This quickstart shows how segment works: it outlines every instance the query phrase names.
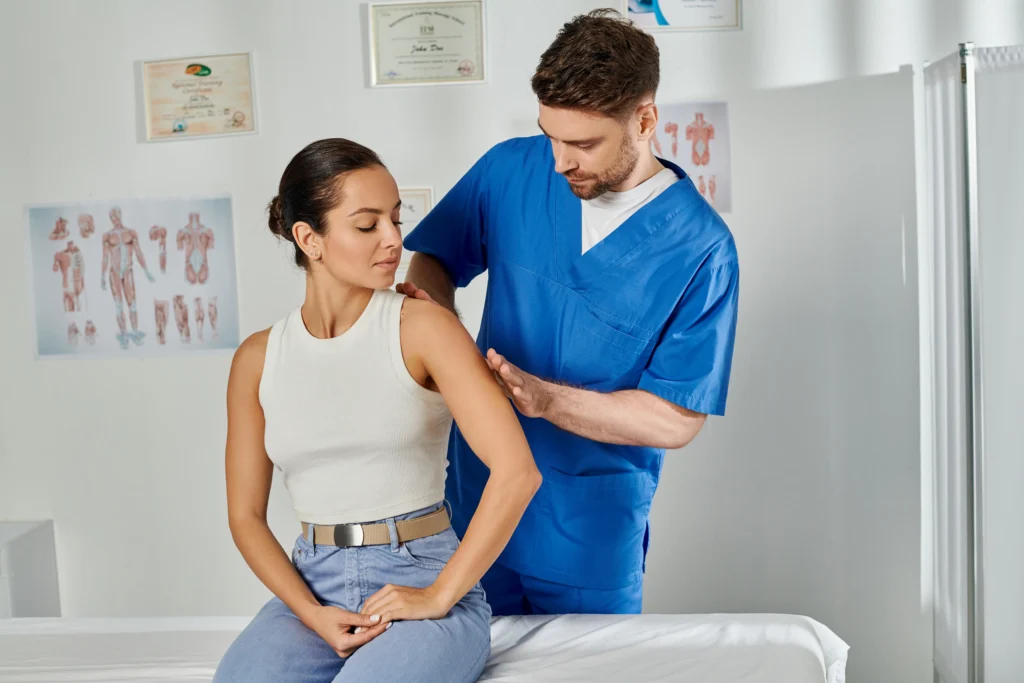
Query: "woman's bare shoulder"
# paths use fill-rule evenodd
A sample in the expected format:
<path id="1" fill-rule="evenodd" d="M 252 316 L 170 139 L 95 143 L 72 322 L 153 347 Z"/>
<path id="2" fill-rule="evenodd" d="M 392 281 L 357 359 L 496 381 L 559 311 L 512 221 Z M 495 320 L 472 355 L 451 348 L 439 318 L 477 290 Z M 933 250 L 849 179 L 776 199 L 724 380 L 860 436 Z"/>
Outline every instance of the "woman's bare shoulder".
<path id="1" fill-rule="evenodd" d="M 404 298 L 401 318 L 402 332 L 415 342 L 428 343 L 433 340 L 451 339 L 452 335 L 464 335 L 468 334 L 459 319 L 451 311 L 433 302 L 408 298 Z"/>
<path id="2" fill-rule="evenodd" d="M 271 328 L 267 328 L 251 335 L 244 340 L 235 351 L 232 363 L 232 375 L 240 374 L 245 377 L 258 378 L 262 373 Z"/>

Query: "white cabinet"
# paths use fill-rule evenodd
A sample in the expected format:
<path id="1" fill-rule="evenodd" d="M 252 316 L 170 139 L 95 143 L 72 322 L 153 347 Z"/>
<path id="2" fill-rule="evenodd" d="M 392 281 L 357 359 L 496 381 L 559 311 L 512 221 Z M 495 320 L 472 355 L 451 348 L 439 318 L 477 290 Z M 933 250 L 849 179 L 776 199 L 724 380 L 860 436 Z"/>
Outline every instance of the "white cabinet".
<path id="1" fill-rule="evenodd" d="M 53 526 L 52 521 L 8 522 L 0 521 L 0 618 L 23 617 L 61 617 Z"/>

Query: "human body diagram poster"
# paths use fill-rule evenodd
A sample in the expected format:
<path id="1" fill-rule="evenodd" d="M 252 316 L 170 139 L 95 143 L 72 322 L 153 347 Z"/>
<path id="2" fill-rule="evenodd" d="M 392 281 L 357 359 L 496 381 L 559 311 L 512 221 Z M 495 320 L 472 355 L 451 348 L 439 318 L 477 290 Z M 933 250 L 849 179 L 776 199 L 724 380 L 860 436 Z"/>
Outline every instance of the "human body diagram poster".
<path id="1" fill-rule="evenodd" d="M 28 207 L 27 214 L 37 351 L 38 357 L 127 357 L 178 355 L 236 348 L 239 342 L 238 299 L 234 252 L 231 199 L 224 196 L 177 199 L 127 199 L 115 201 L 74 203 Z"/>
<path id="2" fill-rule="evenodd" d="M 732 211 L 731 144 L 727 104 L 723 102 L 689 102 L 659 105 L 659 123 L 651 143 L 654 153 L 659 157 L 673 161 L 687 172 L 700 193 L 719 213 L 727 213 Z"/>

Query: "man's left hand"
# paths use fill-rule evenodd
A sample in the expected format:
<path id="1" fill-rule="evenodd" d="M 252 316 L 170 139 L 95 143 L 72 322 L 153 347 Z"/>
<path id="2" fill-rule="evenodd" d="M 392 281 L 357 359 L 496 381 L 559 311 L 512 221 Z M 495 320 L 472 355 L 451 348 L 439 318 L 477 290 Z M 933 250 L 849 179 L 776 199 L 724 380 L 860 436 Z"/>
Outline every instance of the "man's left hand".
<path id="1" fill-rule="evenodd" d="M 527 417 L 542 417 L 551 404 L 554 385 L 522 370 L 510 363 L 493 349 L 489 349 L 487 353 L 487 362 L 499 383 L 520 413 Z"/>

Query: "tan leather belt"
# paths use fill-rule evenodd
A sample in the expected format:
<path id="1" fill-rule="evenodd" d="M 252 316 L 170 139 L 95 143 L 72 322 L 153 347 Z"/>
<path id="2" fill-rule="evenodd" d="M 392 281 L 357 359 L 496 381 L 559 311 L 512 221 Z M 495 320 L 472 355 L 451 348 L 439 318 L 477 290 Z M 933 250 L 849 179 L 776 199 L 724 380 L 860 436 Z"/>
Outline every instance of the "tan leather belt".
<path id="1" fill-rule="evenodd" d="M 341 547 L 353 547 L 392 544 L 388 525 L 381 523 L 367 525 L 353 524 L 331 525 L 314 525 L 314 543 L 318 545 L 329 545 Z M 399 543 L 405 542 L 438 534 L 450 528 L 450 520 L 445 507 L 434 512 L 418 518 L 396 521 Z M 302 522 L 303 537 L 309 538 L 309 524 Z"/>

